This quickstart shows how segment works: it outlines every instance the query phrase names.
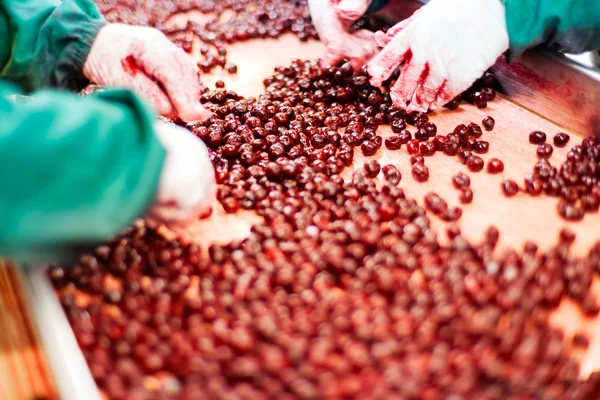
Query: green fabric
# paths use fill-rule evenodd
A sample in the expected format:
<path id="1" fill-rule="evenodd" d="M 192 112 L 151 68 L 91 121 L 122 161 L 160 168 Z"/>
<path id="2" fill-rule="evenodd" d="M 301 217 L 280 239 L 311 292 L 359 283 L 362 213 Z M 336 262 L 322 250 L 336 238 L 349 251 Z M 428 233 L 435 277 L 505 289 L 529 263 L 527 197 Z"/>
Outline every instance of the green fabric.
<path id="1" fill-rule="evenodd" d="M 85 98 L 53 91 L 36 92 L 34 98 L 11 100 L 6 95 L 18 93 L 17 88 L 5 81 L 0 81 L 0 183 L 0 255 L 13 257 L 22 260 L 30 260 L 41 251 L 48 256 L 64 251 L 64 246 L 102 241 L 114 235 L 144 212 L 153 201 L 165 156 L 165 152 L 152 132 L 153 114 L 133 93 L 123 90 L 108 90 Z"/>
<path id="2" fill-rule="evenodd" d="M 0 78 L 9 79 L 19 84 L 24 90 L 29 91 L 40 88 L 63 88 L 73 90 L 80 90 L 88 83 L 82 73 L 84 63 L 99 29 L 107 23 L 91 0 L 0 0 Z"/>
<path id="3" fill-rule="evenodd" d="M 124 90 L 108 90 L 87 97 L 47 90 L 34 92 L 31 99 L 10 99 L 9 95 L 52 87 L 77 91 L 88 84 L 82 73 L 84 63 L 99 29 L 106 23 L 91 0 L 0 0 L 0 130 L 0 255 L 23 261 L 66 261 L 73 253 L 112 236 L 145 212 L 154 200 L 166 152 L 153 134 L 154 113 L 132 93 Z"/>
<path id="4" fill-rule="evenodd" d="M 600 1 L 596 0 L 504 0 L 506 14 L 507 28 L 510 40 L 511 56 L 518 55 L 528 48 L 541 44 L 546 44 L 560 51 L 572 53 L 579 53 L 600 48 Z"/>

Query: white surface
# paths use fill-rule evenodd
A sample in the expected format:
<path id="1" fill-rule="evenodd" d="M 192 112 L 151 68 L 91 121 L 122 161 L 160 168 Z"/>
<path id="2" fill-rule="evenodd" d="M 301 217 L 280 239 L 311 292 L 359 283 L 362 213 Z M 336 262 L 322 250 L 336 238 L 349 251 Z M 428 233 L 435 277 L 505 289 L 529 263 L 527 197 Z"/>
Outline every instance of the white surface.
<path id="1" fill-rule="evenodd" d="M 598 66 L 597 68 L 593 63 L 592 58 L 592 54 L 590 51 L 589 53 L 577 54 L 579 55 L 567 54 L 565 55 L 566 57 L 583 65 L 584 66 L 589 68 L 598 70 Z"/>
<path id="2" fill-rule="evenodd" d="M 74 334 L 52 287 L 42 268 L 24 270 L 25 289 L 37 327 L 42 344 L 50 366 L 57 389 L 62 400 L 101 400 L 100 395 L 83 355 L 78 345 Z"/>

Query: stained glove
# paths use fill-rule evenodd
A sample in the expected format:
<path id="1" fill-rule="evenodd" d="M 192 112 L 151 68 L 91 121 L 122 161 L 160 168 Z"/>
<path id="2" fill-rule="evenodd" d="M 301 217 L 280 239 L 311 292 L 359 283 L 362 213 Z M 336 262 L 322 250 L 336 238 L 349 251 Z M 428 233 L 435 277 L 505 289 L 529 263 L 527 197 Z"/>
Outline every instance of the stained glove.
<path id="1" fill-rule="evenodd" d="M 94 83 L 107 86 L 127 87 L 142 95 L 153 104 L 161 115 L 171 118 L 179 116 L 184 122 L 206 120 L 211 114 L 199 102 L 201 90 L 195 65 L 191 57 L 168 40 L 165 35 L 156 29 L 118 24 L 109 24 L 100 29 L 84 65 L 83 74 Z"/>
<path id="2" fill-rule="evenodd" d="M 397 67 L 404 63 L 400 77 L 392 88 L 390 93 L 393 103 L 397 106 L 410 111 L 427 112 L 441 107 L 465 90 L 491 66 L 501 54 L 509 48 L 509 42 L 503 5 L 500 0 L 432 0 L 409 19 L 401 22 L 389 30 L 386 34 L 378 33 L 376 37 L 377 42 L 383 49 L 369 62 L 368 67 L 372 85 L 379 86 L 390 76 Z"/>
<path id="3" fill-rule="evenodd" d="M 151 216 L 163 222 L 171 223 L 192 220 L 202 213 L 209 205 L 214 197 L 216 189 L 214 170 L 204 143 L 187 130 L 176 125 L 159 121 L 155 124 L 155 132 L 158 139 L 166 150 L 167 154 L 163 167 L 159 183 L 156 203 L 150 211 Z"/>
<path id="4" fill-rule="evenodd" d="M 309 0 L 308 2 L 313 23 L 321 40 L 326 44 L 326 52 L 321 61 L 324 66 L 334 65 L 345 58 L 350 59 L 354 68 L 358 69 L 368 61 L 375 53 L 377 49 L 373 33 L 366 30 L 360 30 L 350 34 L 349 29 L 353 22 L 361 16 L 370 4 L 370 0 L 344 0 L 333 2 L 336 0 Z"/>

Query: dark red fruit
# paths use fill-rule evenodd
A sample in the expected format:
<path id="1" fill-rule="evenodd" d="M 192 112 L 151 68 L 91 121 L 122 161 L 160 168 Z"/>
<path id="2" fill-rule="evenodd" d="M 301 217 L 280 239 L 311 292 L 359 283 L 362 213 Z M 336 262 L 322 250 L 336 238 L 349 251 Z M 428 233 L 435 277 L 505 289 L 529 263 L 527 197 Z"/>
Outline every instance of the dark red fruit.
<path id="1" fill-rule="evenodd" d="M 470 155 L 467 159 L 466 164 L 470 171 L 475 172 L 481 171 L 482 170 L 484 166 L 484 162 L 482 158 L 478 156 L 472 155 Z"/>
<path id="2" fill-rule="evenodd" d="M 363 169 L 367 177 L 371 178 L 375 178 L 379 173 L 381 169 L 381 167 L 379 163 L 375 160 L 371 160 L 363 165 Z"/>
<path id="3" fill-rule="evenodd" d="M 505 195 L 505 196 L 509 197 L 513 197 L 514 196 L 518 193 L 519 189 L 518 184 L 515 182 L 511 180 L 505 180 L 502 184 L 502 188 Z"/>
<path id="4" fill-rule="evenodd" d="M 473 151 L 476 153 L 480 154 L 484 154 L 488 152 L 489 148 L 489 142 L 481 140 L 478 141 L 474 143 L 476 144 L 473 147 Z"/>
<path id="5" fill-rule="evenodd" d="M 463 204 L 468 204 L 472 202 L 473 198 L 473 192 L 470 188 L 466 188 L 461 190 L 459 196 L 459 201 Z"/>
<path id="6" fill-rule="evenodd" d="M 390 136 L 385 139 L 384 143 L 386 148 L 390 150 L 397 150 L 401 148 L 402 143 L 402 139 L 398 136 Z"/>
<path id="7" fill-rule="evenodd" d="M 487 161 L 487 172 L 491 174 L 496 174 L 500 173 L 504 171 L 504 165 L 502 161 L 496 158 L 493 158 Z"/>
<path id="8" fill-rule="evenodd" d="M 544 143 L 546 140 L 546 135 L 544 132 L 538 131 L 534 131 L 529 134 L 529 143 L 538 145 Z"/>
<path id="9" fill-rule="evenodd" d="M 460 190 L 461 189 L 465 189 L 469 187 L 471 182 L 469 176 L 461 172 L 460 172 L 452 178 L 452 181 L 455 188 Z"/>
<path id="10" fill-rule="evenodd" d="M 589 343 L 589 339 L 588 338 L 585 334 L 581 333 L 576 333 L 573 337 L 572 341 L 574 347 L 584 348 L 584 349 L 588 347 Z"/>
<path id="11" fill-rule="evenodd" d="M 410 132 L 409 131 L 405 129 L 406 130 L 402 130 L 398 135 L 399 140 L 400 138 L 401 144 L 407 144 L 411 139 L 412 141 L 412 136 Z"/>
<path id="12" fill-rule="evenodd" d="M 429 137 L 427 130 L 423 127 L 417 130 L 414 135 L 415 139 L 422 142 L 427 140 Z"/>
<path id="13" fill-rule="evenodd" d="M 233 197 L 229 197 L 227 198 L 226 198 L 221 202 L 225 211 L 228 213 L 234 213 L 238 211 L 240 207 L 240 205 L 239 200 Z"/>
<path id="14" fill-rule="evenodd" d="M 407 150 L 410 155 L 417 154 L 419 151 L 419 141 L 414 139 L 410 141 L 409 141 L 407 145 Z"/>
<path id="15" fill-rule="evenodd" d="M 538 157 L 546 159 L 551 157 L 551 156 L 553 152 L 553 146 L 547 143 L 543 144 L 539 145 L 537 149 L 537 153 Z"/>
<path id="16" fill-rule="evenodd" d="M 420 148 L 420 154 L 424 156 L 430 156 L 434 155 L 436 151 L 436 147 L 434 143 L 432 142 L 424 142 L 426 143 L 421 143 Z"/>
<path id="17" fill-rule="evenodd" d="M 439 216 L 445 221 L 448 222 L 454 222 L 458 220 L 462 215 L 462 209 L 458 207 L 450 207 L 445 210 L 441 212 Z"/>
<path id="18" fill-rule="evenodd" d="M 453 133 L 459 136 L 465 136 L 468 132 L 467 126 L 463 124 L 458 124 L 454 129 Z"/>
<path id="19" fill-rule="evenodd" d="M 492 131 L 495 125 L 495 119 L 490 116 L 488 116 L 482 120 L 482 124 L 487 131 Z"/>
<path id="20" fill-rule="evenodd" d="M 558 133 L 554 136 L 553 141 L 555 146 L 560 147 L 565 147 L 569 141 L 570 140 L 570 136 L 568 134 L 564 133 Z"/>
<path id="21" fill-rule="evenodd" d="M 391 128 L 394 133 L 401 133 L 406 128 L 406 124 L 404 120 L 399 118 L 398 119 L 394 119 L 391 124 Z"/>
<path id="22" fill-rule="evenodd" d="M 397 185 L 401 180 L 401 172 L 393 165 L 387 165 L 382 168 L 383 177 L 384 176 L 385 181 L 390 183 L 393 185 Z"/>
<path id="23" fill-rule="evenodd" d="M 417 182 L 425 182 L 428 180 L 429 176 L 429 171 L 427 167 L 423 164 L 421 163 L 417 163 L 412 166 L 412 174 L 414 178 Z"/>
<path id="24" fill-rule="evenodd" d="M 375 154 L 379 148 L 381 146 L 377 146 L 376 141 L 372 141 L 368 140 L 370 141 L 365 141 L 361 146 L 361 150 L 364 155 L 366 156 L 370 156 Z"/>
<path id="25" fill-rule="evenodd" d="M 481 128 L 478 124 L 474 123 L 470 123 L 468 126 L 468 132 L 472 137 L 477 138 L 481 137 L 483 133 Z"/>

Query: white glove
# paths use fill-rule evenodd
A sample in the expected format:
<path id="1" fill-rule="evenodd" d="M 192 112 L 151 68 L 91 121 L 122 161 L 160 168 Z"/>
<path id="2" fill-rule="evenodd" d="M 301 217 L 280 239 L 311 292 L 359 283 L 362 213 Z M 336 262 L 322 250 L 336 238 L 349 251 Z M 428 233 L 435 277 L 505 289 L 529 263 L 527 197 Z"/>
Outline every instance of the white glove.
<path id="1" fill-rule="evenodd" d="M 368 67 L 372 85 L 378 86 L 391 75 L 400 64 L 405 64 L 399 79 L 391 89 L 391 98 L 395 105 L 407 110 L 425 112 L 439 108 L 467 89 L 478 78 L 509 48 L 509 42 L 505 19 L 504 7 L 500 0 L 432 0 L 409 19 L 401 22 L 389 30 L 387 34 L 377 33 L 376 38 L 379 45 L 384 47 L 377 56 L 369 62 Z"/>
<path id="2" fill-rule="evenodd" d="M 335 5 L 328 0 L 308 0 L 312 20 L 320 38 L 326 44 L 326 52 L 321 61 L 324 66 L 331 66 L 336 64 L 344 58 L 349 58 L 355 70 L 359 68 L 375 54 L 377 48 L 373 33 L 366 30 L 360 30 L 352 34 L 347 30 L 355 20 L 354 16 L 359 14 L 364 7 L 365 12 L 370 2 L 366 0 L 343 0 Z M 353 17 L 348 20 L 348 16 Z"/>
<path id="3" fill-rule="evenodd" d="M 93 44 L 84 66 L 83 73 L 91 81 L 100 85 L 129 88 L 137 92 L 153 104 L 161 115 L 171 118 L 178 116 L 186 122 L 206 120 L 211 113 L 200 104 L 201 89 L 195 64 L 191 57 L 167 39 L 164 34 L 153 28 L 131 26 L 122 24 L 110 24 L 101 28 Z"/>
<path id="4" fill-rule="evenodd" d="M 330 0 L 333 2 L 333 6 L 337 14 L 340 19 L 349 21 L 353 22 L 361 18 L 366 12 L 370 5 L 372 1 L 370 0 Z"/>
<path id="5" fill-rule="evenodd" d="M 156 202 L 149 214 L 163 222 L 187 221 L 195 218 L 203 212 L 210 204 L 215 195 L 216 187 L 214 170 L 204 143 L 190 132 L 185 129 L 173 124 L 157 121 L 155 125 L 155 132 L 158 139 L 166 150 L 167 154 L 160 179 Z"/>

